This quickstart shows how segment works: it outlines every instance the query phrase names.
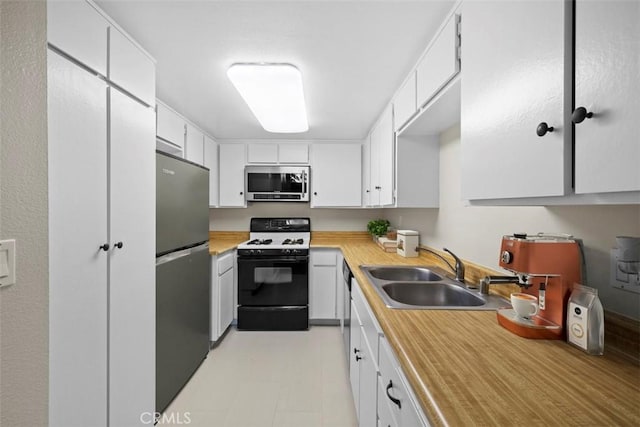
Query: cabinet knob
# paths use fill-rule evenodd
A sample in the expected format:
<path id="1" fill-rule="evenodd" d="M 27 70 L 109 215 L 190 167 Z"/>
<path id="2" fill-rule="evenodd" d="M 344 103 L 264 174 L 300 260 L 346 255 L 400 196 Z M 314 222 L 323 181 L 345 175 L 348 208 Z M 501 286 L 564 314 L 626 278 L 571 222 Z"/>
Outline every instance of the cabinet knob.
<path id="1" fill-rule="evenodd" d="M 115 248 L 120 249 L 123 247 L 123 242 L 120 241 L 120 242 L 115 243 L 114 246 Z"/>
<path id="2" fill-rule="evenodd" d="M 370 189 L 369 191 L 367 188 L 366 193 L 370 193 Z"/>
<path id="3" fill-rule="evenodd" d="M 576 124 L 583 122 L 585 119 L 589 119 L 593 117 L 593 112 L 588 112 L 586 108 L 584 107 L 578 107 L 573 111 L 572 116 L 572 122 Z"/>
<path id="4" fill-rule="evenodd" d="M 319 194 L 316 192 L 313 193 L 315 197 L 316 196 Z"/>
<path id="5" fill-rule="evenodd" d="M 245 193 L 242 191 L 238 194 L 242 195 Z"/>
<path id="6" fill-rule="evenodd" d="M 105 251 L 105 252 L 109 250 L 110 246 L 108 243 L 104 243 L 103 245 L 99 246 L 99 249 Z"/>
<path id="7" fill-rule="evenodd" d="M 358 361 L 362 359 L 362 357 L 357 355 L 355 357 L 356 362 L 357 361 Z"/>
<path id="8" fill-rule="evenodd" d="M 550 126 L 545 122 L 541 122 L 538 126 L 536 130 L 537 135 L 540 137 L 546 135 L 548 131 L 550 133 L 554 131 L 554 127 Z"/>
<path id="9" fill-rule="evenodd" d="M 390 380 L 389 383 L 386 388 L 386 392 L 387 396 L 391 401 L 397 405 L 400 410 L 401 408 L 401 401 L 398 399 L 391 396 L 389 392 L 392 387 L 393 387 L 392 380 Z"/>
<path id="10" fill-rule="evenodd" d="M 354 354 L 356 354 L 360 352 L 360 350 L 356 348 L 354 348 Z"/>

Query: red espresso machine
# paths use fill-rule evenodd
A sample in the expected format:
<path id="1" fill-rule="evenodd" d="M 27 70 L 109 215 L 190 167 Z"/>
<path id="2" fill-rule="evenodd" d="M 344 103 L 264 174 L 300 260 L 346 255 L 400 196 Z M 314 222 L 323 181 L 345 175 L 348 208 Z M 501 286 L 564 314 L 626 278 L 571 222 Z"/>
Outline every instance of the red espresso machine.
<path id="1" fill-rule="evenodd" d="M 501 244 L 499 266 L 514 273 L 513 282 L 521 286 L 521 292 L 535 296 L 539 302 L 539 312 L 529 318 L 522 318 L 516 315 L 512 309 L 502 309 L 497 312 L 498 321 L 503 327 L 520 336 L 536 339 L 565 339 L 567 302 L 575 284 L 581 284 L 584 278 L 584 260 L 581 240 L 569 235 L 560 235 L 540 233 L 534 235 L 518 234 L 503 236 Z M 542 290 L 544 297 L 540 305 Z"/>

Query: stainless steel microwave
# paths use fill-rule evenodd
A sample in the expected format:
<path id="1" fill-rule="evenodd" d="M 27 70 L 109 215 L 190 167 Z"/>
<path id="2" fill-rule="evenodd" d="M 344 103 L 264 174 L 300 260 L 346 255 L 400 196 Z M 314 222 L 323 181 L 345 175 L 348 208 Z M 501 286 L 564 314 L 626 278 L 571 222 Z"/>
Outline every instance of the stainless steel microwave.
<path id="1" fill-rule="evenodd" d="M 255 202 L 268 201 L 293 201 L 304 202 L 309 201 L 309 166 L 246 166 L 245 172 L 246 200 Z"/>

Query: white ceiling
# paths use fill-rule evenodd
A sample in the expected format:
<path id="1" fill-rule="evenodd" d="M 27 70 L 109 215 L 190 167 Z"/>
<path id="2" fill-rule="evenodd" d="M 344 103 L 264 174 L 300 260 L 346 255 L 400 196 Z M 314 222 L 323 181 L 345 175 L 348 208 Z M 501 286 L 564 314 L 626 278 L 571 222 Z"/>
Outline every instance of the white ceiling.
<path id="1" fill-rule="evenodd" d="M 453 0 L 308 1 L 180 0 L 142 0 L 138 1 L 98 0 L 98 4 L 157 59 L 157 97 L 217 138 L 226 139 L 362 139 L 408 73 L 453 5 Z M 236 62 L 287 62 L 296 65 L 302 71 L 310 130 L 303 134 L 270 134 L 261 128 L 226 76 L 227 67 Z"/>

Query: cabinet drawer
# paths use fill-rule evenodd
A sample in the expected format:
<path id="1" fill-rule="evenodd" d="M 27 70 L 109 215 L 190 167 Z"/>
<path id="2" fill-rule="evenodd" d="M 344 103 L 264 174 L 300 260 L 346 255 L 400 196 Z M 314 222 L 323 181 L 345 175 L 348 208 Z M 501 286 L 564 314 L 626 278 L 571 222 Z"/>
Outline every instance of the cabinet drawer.
<path id="1" fill-rule="evenodd" d="M 221 276 L 227 271 L 233 268 L 234 258 L 232 251 L 219 257 L 218 260 L 218 275 Z"/>
<path id="2" fill-rule="evenodd" d="M 429 425 L 422 418 L 404 378 L 400 368 L 386 339 L 381 336 L 379 347 L 379 363 L 381 390 L 378 397 L 378 408 L 387 403 L 391 411 L 392 417 L 398 426 L 422 426 Z"/>
<path id="3" fill-rule="evenodd" d="M 310 250 L 310 257 L 311 265 L 317 266 L 324 265 L 335 266 L 336 264 L 337 255 L 336 251 L 332 250 Z"/>

